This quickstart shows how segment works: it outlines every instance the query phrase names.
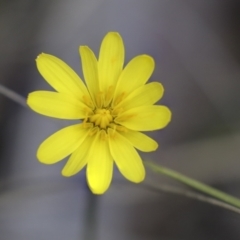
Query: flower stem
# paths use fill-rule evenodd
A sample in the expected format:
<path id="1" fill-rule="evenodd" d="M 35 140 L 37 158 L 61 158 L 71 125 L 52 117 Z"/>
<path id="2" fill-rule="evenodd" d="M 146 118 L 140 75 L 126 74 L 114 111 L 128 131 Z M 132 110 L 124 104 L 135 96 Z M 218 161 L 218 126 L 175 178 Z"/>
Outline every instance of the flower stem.
<path id="1" fill-rule="evenodd" d="M 10 99 L 25 107 L 27 107 L 26 103 L 26 99 L 17 93 L 10 89 L 0 84 L 0 94 L 1 94 Z"/>
<path id="2" fill-rule="evenodd" d="M 240 208 L 238 208 L 215 198 L 206 196 L 201 193 L 197 193 L 192 191 L 184 190 L 177 187 L 175 187 L 163 184 L 159 185 L 155 185 L 144 183 L 145 184 L 140 184 L 147 190 L 153 191 L 159 193 L 160 191 L 185 197 L 189 198 L 206 203 L 223 208 L 236 213 L 240 214 Z"/>
<path id="3" fill-rule="evenodd" d="M 237 198 L 223 192 L 207 185 L 195 180 L 185 176 L 177 172 L 153 163 L 145 160 L 144 164 L 154 171 L 158 173 L 163 174 L 174 179 L 179 181 L 187 185 L 204 193 L 214 197 L 232 205 L 236 207 L 240 208 L 240 199 Z"/>

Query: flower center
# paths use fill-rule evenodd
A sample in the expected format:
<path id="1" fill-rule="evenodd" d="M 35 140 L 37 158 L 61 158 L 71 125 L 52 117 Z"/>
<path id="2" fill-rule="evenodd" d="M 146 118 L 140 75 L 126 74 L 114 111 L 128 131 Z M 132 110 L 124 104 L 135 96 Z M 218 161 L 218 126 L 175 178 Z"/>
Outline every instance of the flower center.
<path id="1" fill-rule="evenodd" d="M 95 134 L 99 131 L 104 132 L 104 133 L 107 137 L 109 134 L 109 130 L 113 135 L 116 131 L 127 132 L 127 128 L 115 122 L 115 118 L 119 116 L 123 109 L 121 107 L 119 108 L 114 107 L 111 101 L 112 101 L 112 87 L 109 87 L 109 91 L 105 94 L 102 92 L 98 92 L 100 93 L 96 95 L 96 101 L 95 103 L 89 98 L 85 96 L 83 98 L 84 103 L 89 107 L 85 107 L 86 115 L 86 116 L 83 122 L 83 127 L 86 128 L 90 128 L 90 130 L 89 135 L 93 136 Z M 113 131 L 110 130 L 112 129 Z"/>
<path id="2" fill-rule="evenodd" d="M 97 109 L 95 110 L 93 115 L 89 117 L 89 121 L 92 123 L 94 123 L 94 125 L 100 127 L 101 129 L 105 129 L 110 126 L 110 125 L 113 121 L 113 117 L 110 110 L 106 109 L 102 108 L 104 109 Z"/>

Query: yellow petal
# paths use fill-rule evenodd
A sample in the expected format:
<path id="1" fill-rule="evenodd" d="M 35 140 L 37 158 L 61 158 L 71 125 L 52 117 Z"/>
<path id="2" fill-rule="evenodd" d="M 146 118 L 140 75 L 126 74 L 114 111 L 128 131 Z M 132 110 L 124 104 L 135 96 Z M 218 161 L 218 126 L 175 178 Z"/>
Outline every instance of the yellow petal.
<path id="1" fill-rule="evenodd" d="M 41 114 L 51 117 L 63 119 L 81 119 L 86 117 L 86 109 L 88 109 L 89 108 L 71 95 L 63 93 L 52 92 L 48 91 L 36 91 L 29 94 L 27 99 L 27 103 L 31 109 Z"/>
<path id="2" fill-rule="evenodd" d="M 135 90 L 126 98 L 119 104 L 115 107 L 119 108 L 123 108 L 125 110 L 129 110 L 129 109 L 145 105 L 151 105 L 157 102 L 163 95 L 164 90 L 162 84 L 161 84 L 157 82 L 154 82 L 147 84 L 140 87 Z"/>
<path id="3" fill-rule="evenodd" d="M 144 180 L 145 176 L 145 169 L 143 165 L 142 161 L 139 155 L 132 145 L 122 136 L 116 131 L 113 131 L 115 130 L 109 128 L 108 130 L 109 136 L 110 134 L 109 141 L 110 151 L 117 166 L 119 170 L 122 174 L 124 177 L 133 182 L 138 183 Z"/>
<path id="4" fill-rule="evenodd" d="M 150 131 L 164 128 L 169 122 L 171 119 L 171 113 L 169 109 L 165 106 L 158 105 L 154 105 L 152 106 L 143 106 L 131 109 L 119 115 L 115 120 L 115 122 L 120 124 L 132 130 L 139 131 Z"/>
<path id="5" fill-rule="evenodd" d="M 62 175 L 68 177 L 69 177 L 76 174 L 87 164 L 87 160 L 86 156 L 91 146 L 93 141 L 93 137 L 89 136 L 86 137 L 86 138 L 76 151 L 74 151 L 67 162 L 62 171 Z"/>
<path id="6" fill-rule="evenodd" d="M 118 79 L 123 67 L 124 59 L 124 48 L 123 41 L 121 37 L 118 33 L 114 32 L 109 32 L 104 38 L 101 45 L 100 49 L 98 67 L 99 73 L 99 77 L 100 89 L 105 93 L 110 89 L 108 88 L 112 87 L 112 94 Z M 109 101 L 111 100 L 109 96 Z"/>
<path id="7" fill-rule="evenodd" d="M 128 130 L 127 132 L 118 132 L 127 139 L 133 146 L 141 151 L 145 152 L 149 152 L 154 151 L 158 148 L 158 143 L 151 138 L 144 134 L 140 132 Z"/>
<path id="8" fill-rule="evenodd" d="M 85 139 L 88 133 L 88 130 L 84 129 L 81 124 L 77 124 L 75 125 L 69 126 L 58 131 L 46 139 L 39 147 L 37 153 L 37 158 L 38 158 L 40 162 L 47 164 L 52 164 L 57 162 L 61 160 L 75 151 Z"/>
<path id="9" fill-rule="evenodd" d="M 91 50 L 91 49 L 86 46 L 80 46 L 79 50 L 80 52 L 82 64 L 82 68 L 84 76 L 85 81 L 88 87 L 88 89 L 92 98 L 95 102 L 96 104 L 95 96 L 100 92 L 98 79 L 98 75 L 97 60 L 94 54 Z"/>
<path id="10" fill-rule="evenodd" d="M 82 96 L 89 96 L 88 92 L 84 84 L 80 78 L 74 71 L 72 68 L 71 68 L 64 62 L 58 58 L 54 56 L 47 54 L 42 53 L 37 57 L 36 61 L 38 70 L 46 81 L 57 91 L 63 93 L 67 93 L 72 94 L 79 98 L 80 99 L 82 99 Z"/>
<path id="11" fill-rule="evenodd" d="M 89 151 L 87 158 L 88 163 L 87 168 L 87 176 L 88 184 L 92 192 L 96 194 L 103 194 L 108 188 L 110 184 L 112 179 L 113 165 L 113 160 L 110 153 L 108 144 L 108 140 L 105 131 L 102 131 L 97 134 L 90 150 Z"/>
<path id="12" fill-rule="evenodd" d="M 121 74 L 115 90 L 113 104 L 116 105 L 118 101 L 118 100 L 124 93 L 124 97 L 126 97 L 133 91 L 139 87 L 145 84 L 151 76 L 155 66 L 153 58 L 147 55 L 139 55 L 131 60 L 124 69 Z"/>

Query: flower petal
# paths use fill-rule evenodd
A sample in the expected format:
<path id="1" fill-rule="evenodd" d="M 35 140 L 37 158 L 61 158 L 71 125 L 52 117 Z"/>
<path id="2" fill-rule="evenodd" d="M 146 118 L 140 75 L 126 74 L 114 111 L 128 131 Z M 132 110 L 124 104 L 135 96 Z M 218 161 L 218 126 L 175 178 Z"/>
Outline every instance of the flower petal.
<path id="1" fill-rule="evenodd" d="M 163 95 L 164 90 L 162 84 L 161 84 L 157 82 L 153 82 L 142 86 L 135 90 L 126 98 L 115 107 L 119 108 L 123 108 L 125 110 L 129 110 L 129 109 L 145 105 L 151 105 L 157 102 Z"/>
<path id="2" fill-rule="evenodd" d="M 118 33 L 114 32 L 109 32 L 104 38 L 101 45 L 100 49 L 98 65 L 99 75 L 99 82 L 101 91 L 105 92 L 105 93 L 110 89 L 108 88 L 112 87 L 112 95 L 118 79 L 123 67 L 124 59 L 124 48 L 123 41 L 121 37 Z"/>
<path id="3" fill-rule="evenodd" d="M 88 87 L 88 89 L 92 98 L 95 102 L 96 104 L 96 98 L 95 100 L 96 95 L 100 92 L 99 87 L 98 75 L 97 60 L 94 54 L 90 48 L 86 46 L 80 46 L 79 50 L 80 52 L 82 64 L 82 68 L 84 76 L 85 81 Z"/>
<path id="4" fill-rule="evenodd" d="M 52 92 L 48 91 L 36 91 L 29 94 L 27 99 L 27 103 L 31 109 L 41 114 L 51 117 L 63 119 L 81 119 L 85 117 L 86 117 L 86 109 L 89 109 L 86 105 L 82 103 L 71 95 L 63 93 Z"/>
<path id="5" fill-rule="evenodd" d="M 108 144 L 108 140 L 105 131 L 102 131 L 97 134 L 87 157 L 88 164 L 87 167 L 87 176 L 88 184 L 92 192 L 96 194 L 103 194 L 108 188 L 110 184 L 112 179 L 113 167 L 113 160 L 110 153 Z"/>
<path id="6" fill-rule="evenodd" d="M 122 136 L 116 131 L 112 130 L 114 129 L 109 128 L 108 131 L 110 137 L 109 138 L 109 143 L 111 155 L 112 155 L 115 162 L 119 170 L 122 174 L 124 177 L 133 182 L 138 183 L 144 180 L 145 176 L 145 169 L 143 165 L 142 161 L 139 155 L 132 145 Z"/>
<path id="7" fill-rule="evenodd" d="M 151 76 L 154 69 L 155 64 L 153 58 L 147 55 L 139 55 L 131 60 L 124 69 L 121 74 L 115 90 L 113 104 L 115 105 L 119 102 L 119 98 L 128 96 L 130 93 L 139 87 L 145 84 Z"/>
<path id="8" fill-rule="evenodd" d="M 53 134 L 44 141 L 39 147 L 37 153 L 37 158 L 38 158 L 40 162 L 47 164 L 52 164 L 57 162 L 63 159 L 67 156 L 69 155 L 77 149 L 84 140 L 88 134 L 88 130 L 83 128 L 81 124 L 74 124 L 76 125 L 69 126 L 62 129 Z"/>
<path id="9" fill-rule="evenodd" d="M 42 53 L 36 58 L 37 67 L 39 71 L 43 77 L 57 92 L 73 94 L 81 100 L 83 95 L 84 96 L 90 97 L 89 96 L 88 92 L 84 84 L 80 78 L 75 72 L 72 68 L 71 68 L 64 62 L 58 58 L 52 55 Z"/>
<path id="10" fill-rule="evenodd" d="M 120 114 L 119 115 L 115 120 L 115 122 L 124 126 L 132 130 L 139 131 L 150 131 L 164 128 L 169 122 L 171 119 L 171 113 L 169 109 L 165 106 L 159 105 L 154 105 L 152 106 L 143 106 L 131 109 L 127 111 Z"/>
<path id="11" fill-rule="evenodd" d="M 86 138 L 76 151 L 74 151 L 67 162 L 62 171 L 62 175 L 66 177 L 68 177 L 72 176 L 76 174 L 87 164 L 87 160 L 86 156 L 91 146 L 93 141 L 93 137 L 89 136 L 86 137 Z"/>
<path id="12" fill-rule="evenodd" d="M 133 146 L 141 151 L 145 152 L 149 152 L 154 151 L 158 148 L 158 143 L 151 138 L 144 134 L 140 132 L 129 130 L 126 132 L 118 132 L 127 139 Z"/>

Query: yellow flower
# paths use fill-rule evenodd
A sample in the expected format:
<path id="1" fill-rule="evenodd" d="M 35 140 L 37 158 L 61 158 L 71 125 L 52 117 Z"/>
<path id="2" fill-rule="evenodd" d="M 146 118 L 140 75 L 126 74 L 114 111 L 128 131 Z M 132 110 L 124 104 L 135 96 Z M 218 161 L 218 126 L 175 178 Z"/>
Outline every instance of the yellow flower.
<path id="1" fill-rule="evenodd" d="M 103 194 L 108 188 L 112 179 L 114 161 L 124 178 L 139 184 L 145 177 L 145 170 L 141 159 L 135 148 L 144 152 L 155 151 L 159 145 L 155 141 L 139 131 L 149 131 L 161 129 L 169 123 L 171 116 L 171 112 L 167 107 L 160 105 L 153 105 L 163 96 L 163 86 L 157 82 L 146 83 L 154 70 L 154 59 L 147 55 L 140 55 L 132 59 L 123 70 L 124 56 L 124 45 L 121 36 L 114 32 L 109 32 L 102 41 L 98 61 L 89 47 L 83 45 L 79 48 L 85 84 L 75 72 L 63 61 L 49 54 L 40 54 L 36 61 L 38 70 L 43 77 L 56 91 L 36 91 L 29 94 L 27 102 L 30 108 L 39 113 L 51 117 L 65 119 L 83 119 L 80 123 L 63 128 L 46 139 L 40 146 L 37 152 L 37 157 L 43 164 L 53 164 L 70 155 L 68 160 L 62 171 L 63 175 L 68 177 L 77 173 L 87 164 L 87 182 L 92 192 L 96 194 Z"/>

